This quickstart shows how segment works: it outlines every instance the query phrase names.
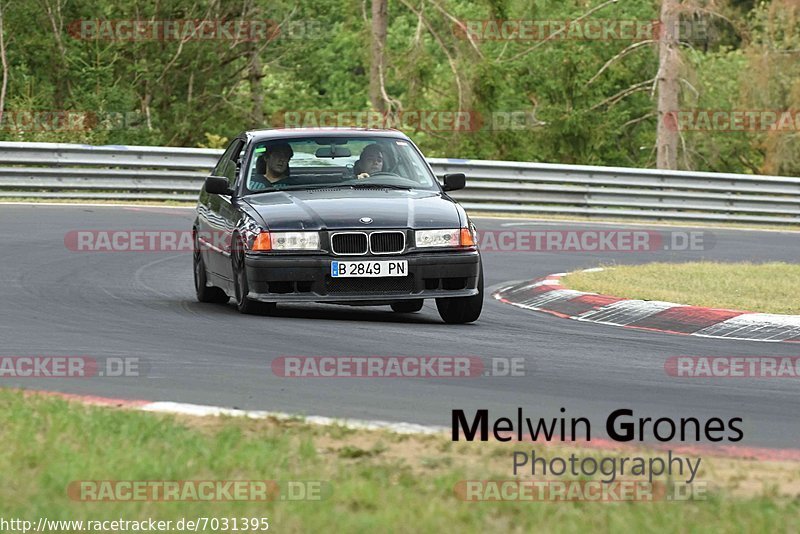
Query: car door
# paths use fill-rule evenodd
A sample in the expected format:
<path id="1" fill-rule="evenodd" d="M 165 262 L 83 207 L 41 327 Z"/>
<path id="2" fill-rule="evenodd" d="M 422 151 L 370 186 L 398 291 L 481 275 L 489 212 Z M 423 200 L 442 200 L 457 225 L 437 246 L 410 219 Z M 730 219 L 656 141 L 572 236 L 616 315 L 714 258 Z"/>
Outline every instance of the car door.
<path id="1" fill-rule="evenodd" d="M 227 279 L 231 279 L 230 259 L 230 238 L 238 217 L 230 195 L 219 195 L 209 194 L 205 223 L 208 231 L 214 242 L 208 247 L 207 266 L 210 271 Z M 227 148 L 214 170 L 214 175 L 226 178 L 232 190 L 235 185 L 237 174 L 237 164 L 245 142 L 242 138 L 236 138 Z"/>

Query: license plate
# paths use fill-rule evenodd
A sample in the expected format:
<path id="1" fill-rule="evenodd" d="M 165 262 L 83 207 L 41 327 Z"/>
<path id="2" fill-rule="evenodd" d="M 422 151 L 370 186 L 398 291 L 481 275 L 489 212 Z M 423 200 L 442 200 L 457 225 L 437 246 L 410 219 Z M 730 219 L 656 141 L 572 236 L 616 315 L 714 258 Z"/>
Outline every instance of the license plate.
<path id="1" fill-rule="evenodd" d="M 400 277 L 408 275 L 408 264 L 407 260 L 392 260 L 390 261 L 332 261 L 331 266 L 331 277 Z"/>

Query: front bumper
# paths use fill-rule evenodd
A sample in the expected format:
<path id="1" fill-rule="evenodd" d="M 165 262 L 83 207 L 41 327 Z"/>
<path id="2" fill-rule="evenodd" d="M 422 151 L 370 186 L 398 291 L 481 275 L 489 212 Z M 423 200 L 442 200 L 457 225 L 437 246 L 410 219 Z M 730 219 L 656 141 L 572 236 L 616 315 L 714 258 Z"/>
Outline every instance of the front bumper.
<path id="1" fill-rule="evenodd" d="M 480 255 L 476 249 L 462 251 L 447 251 L 431 253 L 409 253 L 400 255 L 351 257 L 343 258 L 327 255 L 245 254 L 245 266 L 249 288 L 249 298 L 266 302 L 316 302 L 378 304 L 411 299 L 473 296 L 478 294 L 477 284 L 480 271 Z M 330 276 L 331 262 L 337 260 L 357 261 L 382 260 L 408 260 L 409 275 L 405 277 L 363 278 L 334 278 Z"/>

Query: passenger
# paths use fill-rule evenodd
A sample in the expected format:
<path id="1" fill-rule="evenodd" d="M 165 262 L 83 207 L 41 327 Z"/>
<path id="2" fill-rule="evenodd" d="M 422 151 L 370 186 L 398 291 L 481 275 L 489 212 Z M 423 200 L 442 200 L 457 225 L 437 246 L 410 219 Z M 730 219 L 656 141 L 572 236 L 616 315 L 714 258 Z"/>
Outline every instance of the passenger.
<path id="1" fill-rule="evenodd" d="M 262 190 L 267 189 L 269 185 L 273 184 L 286 183 L 290 176 L 289 160 L 293 157 L 293 151 L 291 147 L 288 143 L 279 143 L 267 148 L 264 154 L 258 157 L 254 174 L 250 186 L 250 190 Z"/>

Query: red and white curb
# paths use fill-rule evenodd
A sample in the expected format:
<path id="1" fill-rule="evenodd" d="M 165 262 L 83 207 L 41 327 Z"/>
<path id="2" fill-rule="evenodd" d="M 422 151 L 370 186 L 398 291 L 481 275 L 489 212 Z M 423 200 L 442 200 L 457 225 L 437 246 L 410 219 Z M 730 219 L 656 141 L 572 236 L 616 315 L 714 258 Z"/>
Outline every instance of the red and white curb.
<path id="1" fill-rule="evenodd" d="M 531 281 L 517 283 L 499 289 L 493 293 L 495 299 L 520 308 L 544 312 L 560 317 L 581 321 L 644 330 L 711 338 L 773 342 L 800 342 L 800 316 L 746 312 L 742 311 L 699 307 L 659 301 L 628 299 L 568 289 L 560 284 L 560 279 L 569 273 L 558 273 Z M 602 269 L 590 269 L 583 272 L 597 271 Z"/>
<path id="2" fill-rule="evenodd" d="M 265 419 L 269 418 L 294 421 L 323 426 L 339 426 L 354 430 L 383 430 L 399 434 L 426 435 L 450 435 L 451 429 L 445 427 L 369 420 L 342 419 L 318 416 L 300 416 L 283 412 L 241 410 L 213 406 L 163 401 L 130 400 L 38 390 L 20 390 L 26 395 L 33 395 L 53 397 L 89 405 L 122 408 L 147 412 L 198 417 L 245 417 L 251 419 Z M 641 451 L 648 448 L 657 452 L 670 450 L 674 453 L 699 456 L 703 455 L 726 458 L 739 458 L 764 461 L 785 461 L 800 462 L 800 449 L 778 449 L 762 447 L 711 445 L 706 444 L 688 445 L 649 444 L 635 445 L 601 438 L 591 440 L 531 442 L 544 447 L 553 446 L 572 446 L 589 449 L 628 451 Z"/>

